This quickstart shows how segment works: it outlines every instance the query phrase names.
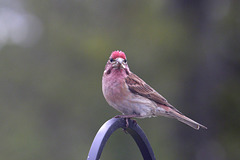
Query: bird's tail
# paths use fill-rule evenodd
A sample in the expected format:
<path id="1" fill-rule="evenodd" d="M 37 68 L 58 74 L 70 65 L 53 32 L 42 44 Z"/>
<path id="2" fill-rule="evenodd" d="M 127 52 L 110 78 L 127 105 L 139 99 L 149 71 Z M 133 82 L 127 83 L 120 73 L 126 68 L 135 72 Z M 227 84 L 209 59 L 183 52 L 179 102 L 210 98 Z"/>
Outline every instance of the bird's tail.
<path id="1" fill-rule="evenodd" d="M 199 128 L 201 127 L 205 129 L 207 129 L 207 127 L 203 125 L 198 123 L 182 114 L 177 112 L 173 110 L 172 109 L 169 113 L 170 116 L 177 119 L 178 120 L 184 123 L 197 130 L 201 129 Z"/>

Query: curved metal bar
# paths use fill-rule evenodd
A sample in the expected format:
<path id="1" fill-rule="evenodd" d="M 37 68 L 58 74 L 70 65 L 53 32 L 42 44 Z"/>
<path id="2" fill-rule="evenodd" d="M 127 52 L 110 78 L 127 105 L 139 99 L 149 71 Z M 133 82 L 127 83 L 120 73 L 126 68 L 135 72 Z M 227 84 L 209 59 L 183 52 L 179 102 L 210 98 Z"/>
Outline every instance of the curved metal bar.
<path id="1" fill-rule="evenodd" d="M 126 126 L 126 122 L 125 119 L 121 118 L 112 118 L 103 124 L 101 128 L 99 130 L 94 139 L 92 144 L 88 155 L 87 160 L 99 160 L 104 147 L 108 139 L 112 134 L 114 131 L 120 128 L 126 128 L 127 132 L 131 135 L 137 144 L 141 152 L 144 159 L 145 160 L 155 160 L 155 157 L 153 151 L 149 142 L 146 136 L 140 126 L 136 124 L 133 120 L 129 119 L 129 126 L 128 128 L 124 127 Z"/>

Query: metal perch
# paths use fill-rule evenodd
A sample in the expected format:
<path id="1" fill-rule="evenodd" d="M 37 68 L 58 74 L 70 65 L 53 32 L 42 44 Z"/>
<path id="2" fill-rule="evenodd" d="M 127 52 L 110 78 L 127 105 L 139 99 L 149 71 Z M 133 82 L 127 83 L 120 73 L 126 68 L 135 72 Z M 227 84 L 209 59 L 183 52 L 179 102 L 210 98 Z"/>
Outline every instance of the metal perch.
<path id="1" fill-rule="evenodd" d="M 138 124 L 136 124 L 133 120 L 129 119 L 129 125 L 127 129 L 126 127 L 126 123 L 125 119 L 121 118 L 112 118 L 103 124 L 102 126 L 99 130 L 94 139 L 92 144 L 88 155 L 87 160 L 99 160 L 104 147 L 108 139 L 117 129 L 122 128 L 124 129 L 130 134 L 137 144 L 139 148 L 144 159 L 145 160 L 155 160 L 155 157 L 153 151 L 149 142 L 146 136 L 143 131 Z"/>

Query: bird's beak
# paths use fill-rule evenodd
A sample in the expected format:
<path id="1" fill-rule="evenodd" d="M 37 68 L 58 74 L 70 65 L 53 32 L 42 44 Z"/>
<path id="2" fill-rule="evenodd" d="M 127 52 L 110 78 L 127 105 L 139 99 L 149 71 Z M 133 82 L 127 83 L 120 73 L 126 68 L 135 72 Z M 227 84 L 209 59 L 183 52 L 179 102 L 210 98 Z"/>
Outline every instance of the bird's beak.
<path id="1" fill-rule="evenodd" d="M 117 58 L 115 62 L 116 62 L 114 65 L 114 67 L 121 69 L 119 68 L 125 68 L 124 63 L 123 65 L 124 59 L 122 58 Z"/>

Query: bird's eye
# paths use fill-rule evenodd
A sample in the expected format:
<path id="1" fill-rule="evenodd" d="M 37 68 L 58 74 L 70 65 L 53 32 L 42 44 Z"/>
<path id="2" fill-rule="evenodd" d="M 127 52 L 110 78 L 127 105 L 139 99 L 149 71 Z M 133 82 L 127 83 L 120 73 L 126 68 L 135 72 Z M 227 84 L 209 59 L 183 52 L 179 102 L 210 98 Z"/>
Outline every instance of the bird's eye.
<path id="1" fill-rule="evenodd" d="M 113 62 L 115 60 L 112 58 L 110 58 L 110 62 Z"/>
<path id="2" fill-rule="evenodd" d="M 127 59 L 124 59 L 124 63 L 127 63 Z"/>

